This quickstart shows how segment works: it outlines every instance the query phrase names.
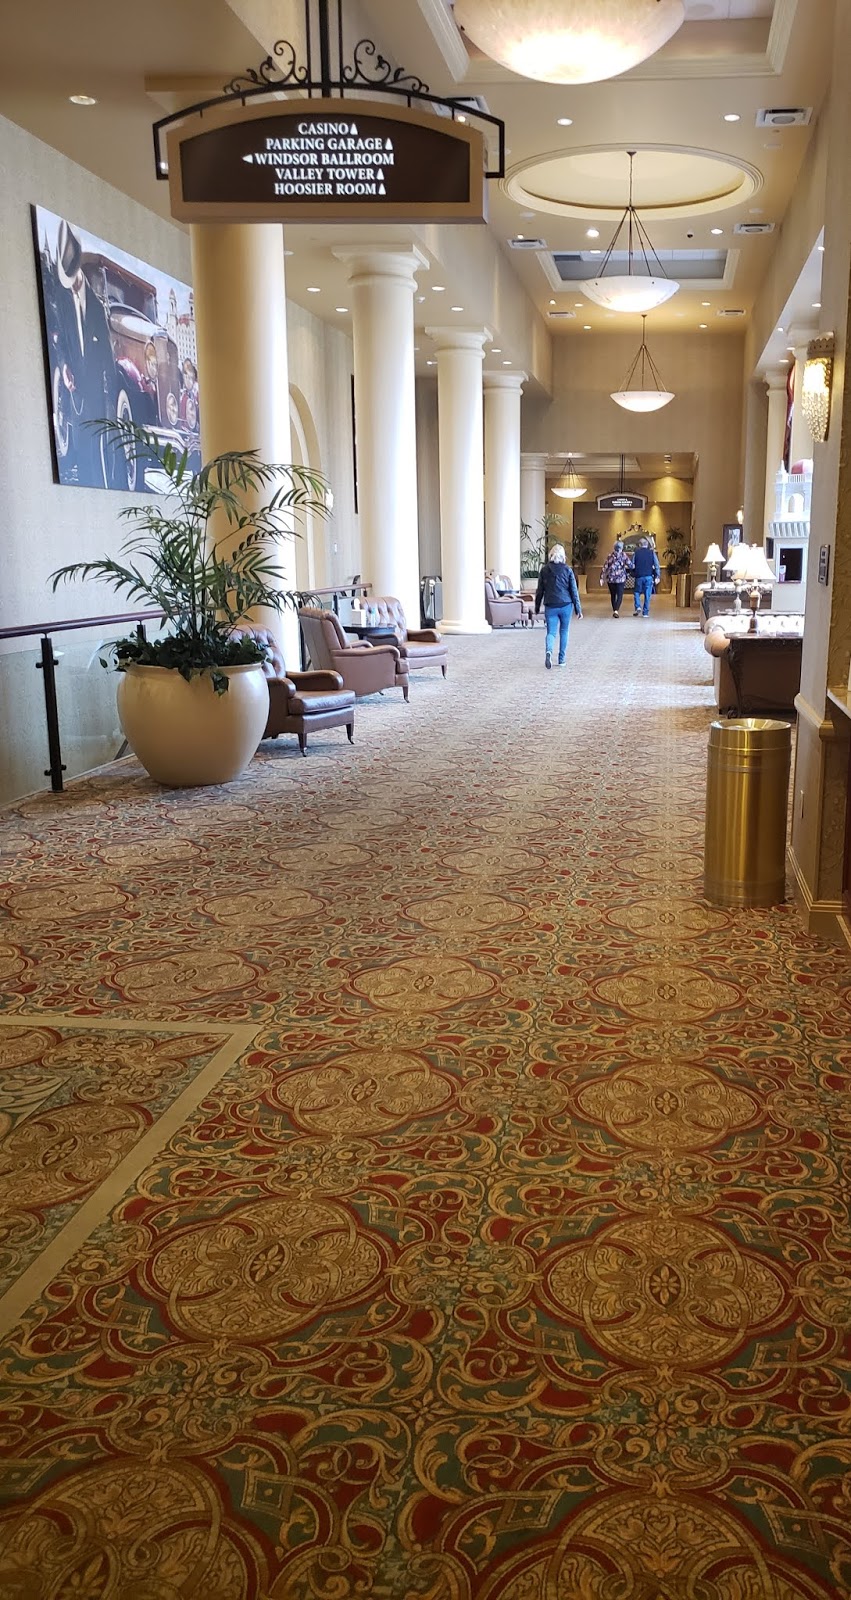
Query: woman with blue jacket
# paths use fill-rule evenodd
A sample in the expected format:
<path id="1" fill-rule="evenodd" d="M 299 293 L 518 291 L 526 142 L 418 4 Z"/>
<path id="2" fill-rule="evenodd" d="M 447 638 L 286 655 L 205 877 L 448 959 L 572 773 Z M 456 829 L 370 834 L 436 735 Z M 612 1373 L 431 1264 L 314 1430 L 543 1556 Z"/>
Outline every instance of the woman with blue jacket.
<path id="1" fill-rule="evenodd" d="M 543 601 L 546 623 L 545 665 L 548 670 L 552 667 L 552 656 L 557 633 L 559 637 L 558 666 L 564 666 L 568 641 L 570 622 L 573 612 L 580 619 L 582 614 L 576 577 L 566 558 L 564 547 L 558 543 L 550 549 L 549 559 L 540 570 L 535 600 L 535 614 L 539 613 Z"/>

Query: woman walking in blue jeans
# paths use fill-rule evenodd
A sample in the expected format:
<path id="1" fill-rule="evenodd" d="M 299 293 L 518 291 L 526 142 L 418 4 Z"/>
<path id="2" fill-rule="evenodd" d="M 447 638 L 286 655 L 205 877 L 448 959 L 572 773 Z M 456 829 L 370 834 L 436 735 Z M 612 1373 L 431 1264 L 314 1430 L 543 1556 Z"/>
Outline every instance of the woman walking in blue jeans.
<path id="1" fill-rule="evenodd" d="M 540 571 L 535 601 L 535 613 L 538 614 L 543 601 L 546 621 L 546 642 L 545 667 L 550 670 L 557 633 L 559 638 L 558 666 L 564 666 L 571 618 L 574 611 L 578 618 L 583 617 L 574 570 L 567 564 L 564 547 L 557 544 L 550 551 L 549 559 Z"/>

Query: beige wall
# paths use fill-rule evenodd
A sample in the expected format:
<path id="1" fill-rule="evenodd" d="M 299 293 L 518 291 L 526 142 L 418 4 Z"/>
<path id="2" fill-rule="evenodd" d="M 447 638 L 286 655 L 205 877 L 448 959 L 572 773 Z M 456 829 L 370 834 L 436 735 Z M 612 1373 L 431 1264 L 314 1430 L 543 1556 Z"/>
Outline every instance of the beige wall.
<path id="1" fill-rule="evenodd" d="M 420 572 L 424 575 L 440 574 L 442 569 L 440 515 L 437 379 L 417 379 L 416 388 L 417 484 Z"/>
<path id="2" fill-rule="evenodd" d="M 624 411 L 610 399 L 610 392 L 619 386 L 639 344 L 640 330 L 634 326 L 622 333 L 562 337 L 554 342 L 553 401 L 547 406 L 524 406 L 523 451 L 628 454 L 679 452 L 693 453 L 700 462 L 694 502 L 694 543 L 702 548 L 719 538 L 723 524 L 734 520 L 739 505 L 742 398 L 743 341 L 741 334 L 653 335 L 651 325 L 647 340 L 665 383 L 675 392 L 676 399 L 660 412 L 640 415 Z"/>

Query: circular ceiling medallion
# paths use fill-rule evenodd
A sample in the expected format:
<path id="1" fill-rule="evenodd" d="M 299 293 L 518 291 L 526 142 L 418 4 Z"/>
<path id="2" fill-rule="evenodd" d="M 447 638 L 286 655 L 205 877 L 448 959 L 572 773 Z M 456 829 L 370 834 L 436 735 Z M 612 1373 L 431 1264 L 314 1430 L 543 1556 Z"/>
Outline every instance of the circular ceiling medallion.
<path id="1" fill-rule="evenodd" d="M 634 165 L 633 200 L 643 222 L 655 221 L 728 209 L 747 201 L 762 185 L 762 176 L 754 166 L 714 152 L 679 146 L 631 146 L 638 151 Z M 515 202 L 558 215 L 618 221 L 628 201 L 629 165 L 626 148 L 606 146 L 540 154 L 514 167 L 503 182 L 503 188 Z"/>
<path id="2" fill-rule="evenodd" d="M 456 20 L 485 54 L 517 74 L 543 82 L 571 84 L 594 82 L 614 77 L 654 55 L 679 29 L 685 17 L 683 0 L 455 0 L 454 13 Z"/>

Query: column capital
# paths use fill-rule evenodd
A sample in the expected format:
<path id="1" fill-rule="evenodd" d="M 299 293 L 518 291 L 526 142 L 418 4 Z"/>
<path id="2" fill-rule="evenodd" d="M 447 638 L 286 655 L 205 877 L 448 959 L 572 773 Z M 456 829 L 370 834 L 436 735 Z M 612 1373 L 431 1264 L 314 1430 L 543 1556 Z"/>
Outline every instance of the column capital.
<path id="1" fill-rule="evenodd" d="M 547 452 L 521 452 L 520 460 L 521 462 L 521 470 L 545 471 L 549 456 Z"/>
<path id="2" fill-rule="evenodd" d="M 483 374 L 483 386 L 485 390 L 509 390 L 520 391 L 524 383 L 528 381 L 528 373 L 521 371 L 510 372 L 488 371 Z"/>
<path id="3" fill-rule="evenodd" d="M 769 394 L 786 389 L 788 380 L 788 367 L 768 367 L 762 377 Z"/>
<path id="4" fill-rule="evenodd" d="M 447 326 L 429 326 L 425 328 L 426 335 L 433 339 L 438 352 L 455 349 L 476 351 L 483 359 L 485 344 L 491 341 L 493 336 L 490 330 L 486 328 L 475 329 Z"/>
<path id="5" fill-rule="evenodd" d="M 337 247 L 332 250 L 332 255 L 348 268 L 349 282 L 353 285 L 375 283 L 394 279 L 413 290 L 416 286 L 416 273 L 422 270 L 429 270 L 428 258 L 414 246 L 401 249 L 395 245 L 375 246 L 354 243 Z"/>
<path id="6" fill-rule="evenodd" d="M 796 323 L 786 330 L 788 345 L 793 348 L 797 359 L 806 358 L 806 352 L 809 342 L 818 335 L 818 327 L 807 327 Z"/>

